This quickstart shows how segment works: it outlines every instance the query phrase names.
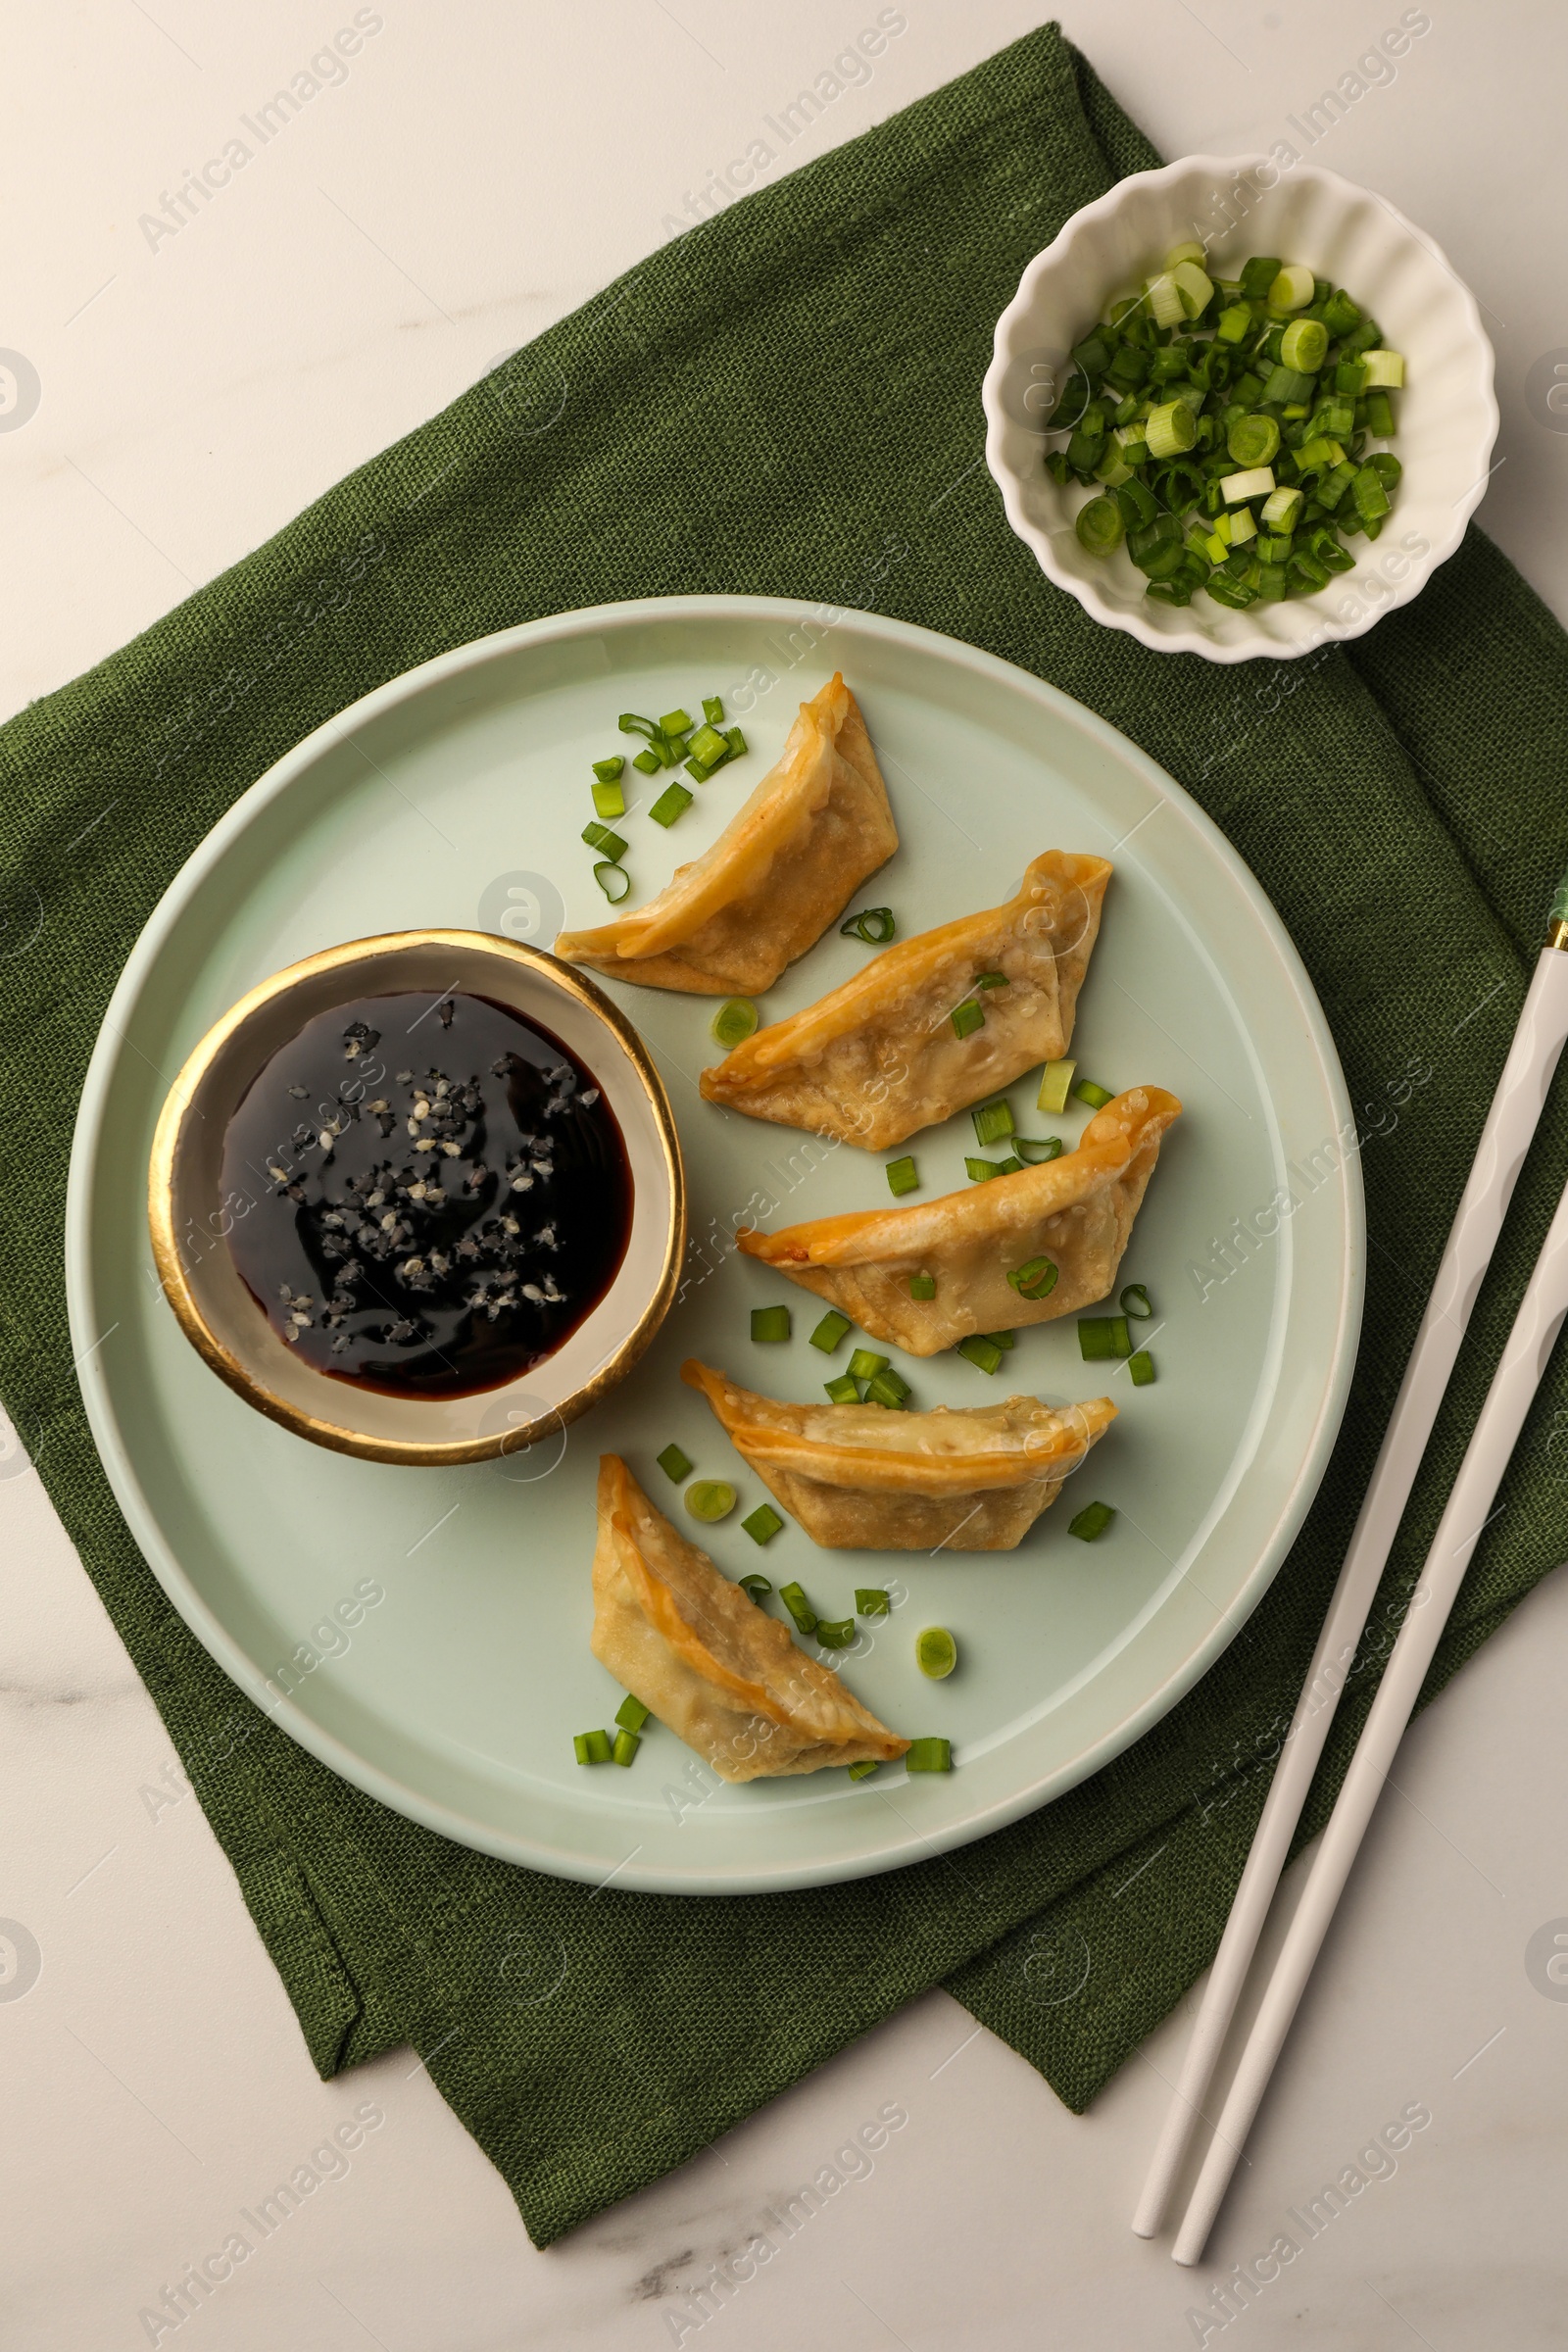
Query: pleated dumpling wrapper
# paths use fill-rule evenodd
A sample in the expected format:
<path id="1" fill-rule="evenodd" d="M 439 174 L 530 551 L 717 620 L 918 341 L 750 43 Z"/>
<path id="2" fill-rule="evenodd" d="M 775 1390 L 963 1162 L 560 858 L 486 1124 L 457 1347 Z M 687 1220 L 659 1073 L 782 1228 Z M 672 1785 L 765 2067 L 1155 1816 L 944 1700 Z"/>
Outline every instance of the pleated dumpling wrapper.
<path id="1" fill-rule="evenodd" d="M 813 1542 L 826 1548 L 988 1551 L 1013 1549 L 1117 1414 L 1106 1397 L 1055 1409 L 1026 1395 L 979 1407 L 910 1412 L 867 1404 L 796 1405 L 750 1393 L 711 1368 L 691 1359 L 680 1368 L 683 1381 L 704 1394 L 734 1446 Z"/>
<path id="2" fill-rule="evenodd" d="M 847 1690 L 840 1677 L 799 1648 L 785 1628 L 733 1584 L 652 1504 L 619 1456 L 602 1456 L 598 1488 L 598 1537 L 593 1566 L 595 1615 L 591 1643 L 594 1653 L 621 1685 L 726 1781 L 735 1783 L 902 1757 L 910 1743 L 887 1729 Z"/>
<path id="3" fill-rule="evenodd" d="M 1180 1113 L 1181 1102 L 1158 1087 L 1124 1092 L 1094 1115 L 1074 1152 L 908 1207 L 835 1215 L 765 1234 L 752 1227 L 737 1231 L 738 1247 L 832 1303 L 863 1331 L 923 1358 L 969 1337 L 1054 1319 L 1101 1300 L 1110 1292 L 1166 1130 Z M 912 1276 L 933 1278 L 934 1298 L 911 1298 Z"/>
<path id="4" fill-rule="evenodd" d="M 715 843 L 641 909 L 593 930 L 561 933 L 555 954 L 639 984 L 692 993 L 756 995 L 771 986 L 789 964 L 812 946 L 864 880 L 895 853 L 898 836 L 880 770 L 856 699 L 838 673 L 811 701 L 802 705 L 782 755 Z"/>
<path id="5" fill-rule="evenodd" d="M 1078 997 L 1097 936 L 1111 865 L 1098 857 L 1050 850 L 1033 860 L 1014 899 L 1000 907 L 955 920 L 886 950 L 849 982 L 795 1015 L 760 1029 L 700 1077 L 703 1097 L 754 1116 L 882 1151 L 1012 1083 L 1025 1069 L 1066 1055 Z M 966 1002 L 981 1007 L 983 1023 L 960 1036 L 951 1015 Z"/>

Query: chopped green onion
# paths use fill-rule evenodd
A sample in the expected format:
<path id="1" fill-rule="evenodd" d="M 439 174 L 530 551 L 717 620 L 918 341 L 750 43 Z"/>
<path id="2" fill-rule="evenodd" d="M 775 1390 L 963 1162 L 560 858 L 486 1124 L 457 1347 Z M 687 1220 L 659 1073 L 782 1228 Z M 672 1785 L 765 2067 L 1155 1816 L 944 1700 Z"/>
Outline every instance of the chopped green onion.
<path id="1" fill-rule="evenodd" d="M 1125 526 L 1121 513 L 1114 499 L 1103 494 L 1093 499 L 1078 512 L 1074 525 L 1077 538 L 1086 551 L 1098 557 L 1107 557 L 1121 544 L 1125 535 Z"/>
<path id="2" fill-rule="evenodd" d="M 1314 272 L 1303 266 L 1287 264 L 1281 268 L 1268 289 L 1267 300 L 1269 309 L 1276 313 L 1288 313 L 1304 309 L 1313 299 L 1315 284 Z"/>
<path id="3" fill-rule="evenodd" d="M 642 1742 L 640 1738 L 631 1731 L 623 1729 L 616 1733 L 612 1750 L 612 1760 L 615 1765 L 629 1768 L 633 1762 Z"/>
<path id="4" fill-rule="evenodd" d="M 1322 367 L 1328 344 L 1328 330 L 1321 320 L 1310 318 L 1298 318 L 1287 327 L 1281 341 L 1280 355 L 1282 364 L 1300 372 L 1315 373 Z"/>
<path id="5" fill-rule="evenodd" d="M 780 1587 L 778 1596 L 789 1612 L 800 1634 L 808 1635 L 816 1630 L 817 1618 L 811 1609 L 802 1587 L 797 1581 Z"/>
<path id="6" fill-rule="evenodd" d="M 948 1772 L 953 1769 L 951 1743 L 946 1738 L 923 1738 L 912 1740 L 904 1759 L 907 1772 Z"/>
<path id="7" fill-rule="evenodd" d="M 1146 420 L 1146 439 L 1151 456 L 1157 459 L 1166 459 L 1183 455 L 1194 447 L 1198 438 L 1198 419 L 1191 406 L 1183 399 L 1177 398 L 1154 409 Z"/>
<path id="8" fill-rule="evenodd" d="M 855 1596 L 857 1613 L 863 1616 L 888 1615 L 890 1610 L 890 1596 L 885 1589 L 857 1588 Z"/>
<path id="9" fill-rule="evenodd" d="M 1241 547 L 1245 547 L 1256 534 L 1256 526 L 1250 509 L 1242 507 L 1230 518 L 1230 548 L 1232 552 Z"/>
<path id="10" fill-rule="evenodd" d="M 1275 419 L 1267 415 L 1253 414 L 1238 417 L 1228 428 L 1225 445 L 1229 456 L 1241 468 L 1268 466 L 1279 451 L 1281 431 Z"/>
<path id="11" fill-rule="evenodd" d="M 600 860 L 593 865 L 593 877 L 612 905 L 619 904 L 630 891 L 631 879 L 622 866 L 611 860 Z"/>
<path id="12" fill-rule="evenodd" d="M 974 984 L 978 990 L 990 990 L 1010 985 L 1009 975 L 1000 971 L 991 971 L 978 974 Z"/>
<path id="13" fill-rule="evenodd" d="M 664 763 L 656 752 L 647 749 L 633 758 L 632 766 L 646 776 L 659 772 Z"/>
<path id="14" fill-rule="evenodd" d="M 905 1409 L 910 1392 L 909 1387 L 892 1367 L 879 1373 L 868 1382 L 865 1395 L 865 1402 L 893 1409 Z"/>
<path id="15" fill-rule="evenodd" d="M 1272 494 L 1276 487 L 1275 477 L 1271 466 L 1262 466 L 1230 474 L 1220 480 L 1219 488 L 1224 502 L 1232 506 L 1249 501 L 1252 498 Z"/>
<path id="16" fill-rule="evenodd" d="M 582 831 L 581 838 L 587 846 L 601 852 L 604 857 L 612 861 L 617 861 L 624 857 L 628 845 L 625 840 L 606 825 L 591 821 Z"/>
<path id="17" fill-rule="evenodd" d="M 927 1300 L 935 1298 L 937 1285 L 934 1278 L 928 1274 L 916 1274 L 909 1277 L 908 1284 L 908 1294 L 911 1299 Z"/>
<path id="18" fill-rule="evenodd" d="M 1203 255 L 1189 248 L 1178 262 L 1167 261 L 1167 267 L 1182 298 L 1185 315 L 1190 319 L 1200 317 L 1212 297 L 1215 285 L 1200 265 Z"/>
<path id="19" fill-rule="evenodd" d="M 987 1147 L 1012 1135 L 1014 1131 L 1014 1121 L 1011 1107 L 1005 1099 L 998 1099 L 989 1102 L 973 1107 L 970 1113 L 978 1145 Z"/>
<path id="20" fill-rule="evenodd" d="M 779 1343 L 787 1341 L 791 1335 L 791 1311 L 787 1305 L 776 1304 L 751 1309 L 750 1328 L 752 1341 L 760 1343 Z"/>
<path id="21" fill-rule="evenodd" d="M 1086 1079 L 1077 1082 L 1072 1089 L 1073 1096 L 1097 1111 L 1115 1100 L 1113 1093 Z"/>
<path id="22" fill-rule="evenodd" d="M 693 726 L 693 721 L 684 709 L 678 709 L 662 715 L 658 723 L 661 731 L 667 736 L 672 736 L 685 733 Z"/>
<path id="23" fill-rule="evenodd" d="M 1369 464 L 1358 470 L 1350 489 L 1356 512 L 1363 523 L 1381 519 L 1390 510 L 1390 502 L 1380 474 Z"/>
<path id="24" fill-rule="evenodd" d="M 858 1781 L 876 1774 L 880 1768 L 879 1763 L 872 1759 L 862 1759 L 848 1766 L 848 1777 L 853 1781 Z"/>
<path id="25" fill-rule="evenodd" d="M 970 1182 L 982 1182 L 991 1180 L 1004 1172 L 1004 1163 L 990 1160 L 982 1157 L 966 1156 L 964 1164 Z"/>
<path id="26" fill-rule="evenodd" d="M 988 1375 L 994 1375 L 1003 1363 L 1004 1351 L 993 1338 L 976 1334 L 968 1337 L 958 1344 L 956 1352 Z"/>
<path id="27" fill-rule="evenodd" d="M 738 1588 L 745 1591 L 756 1605 L 760 1606 L 765 1596 L 772 1592 L 773 1588 L 769 1580 L 758 1573 L 751 1573 L 737 1580 Z M 742 1521 L 743 1528 L 748 1527 L 748 1522 Z"/>
<path id="28" fill-rule="evenodd" d="M 711 725 L 717 726 L 723 719 L 723 706 L 720 697 L 704 698 L 702 706 L 705 720 Z"/>
<path id="29" fill-rule="evenodd" d="M 1022 1171 L 1023 1162 L 1015 1156 L 1010 1154 L 994 1165 L 994 1172 L 999 1176 Z"/>
<path id="30" fill-rule="evenodd" d="M 635 712 L 622 712 L 617 718 L 618 731 L 639 734 L 651 740 L 656 733 L 660 731 L 655 721 Z"/>
<path id="31" fill-rule="evenodd" d="M 957 1648 L 954 1637 L 945 1627 L 931 1627 L 922 1630 L 916 1638 L 915 1648 L 916 1662 L 921 1673 L 930 1679 L 944 1679 L 953 1672 L 957 1662 Z"/>
<path id="32" fill-rule="evenodd" d="M 1062 1154 L 1063 1145 L 1059 1137 L 1033 1139 L 1015 1136 L 1012 1140 L 1013 1152 L 1024 1164 L 1041 1164 L 1050 1161 Z"/>
<path id="33" fill-rule="evenodd" d="M 1029 1260 L 1023 1265 L 1008 1272 L 1005 1280 L 1020 1296 L 1032 1299 L 1043 1298 L 1053 1291 L 1058 1278 L 1058 1267 L 1046 1256 L 1040 1255 Z"/>
<path id="34" fill-rule="evenodd" d="M 625 801 L 624 792 L 619 782 L 596 782 L 591 789 L 597 816 L 604 819 L 619 817 L 625 815 Z"/>
<path id="35" fill-rule="evenodd" d="M 577 1764 L 592 1765 L 610 1762 L 612 1755 L 612 1744 L 608 1732 L 603 1729 L 574 1736 L 573 1744 Z"/>
<path id="36" fill-rule="evenodd" d="M 1261 519 L 1265 527 L 1271 531 L 1283 534 L 1291 533 L 1303 504 L 1303 493 L 1295 486 L 1283 486 L 1274 490 L 1266 500 L 1261 511 Z"/>
<path id="37" fill-rule="evenodd" d="M 1365 401 L 1366 426 L 1378 438 L 1391 438 L 1395 429 L 1393 412 L 1387 393 L 1381 390 L 1373 390 L 1367 393 Z"/>
<path id="38" fill-rule="evenodd" d="M 1077 1328 L 1082 1359 L 1087 1361 L 1127 1358 L 1131 1352 L 1131 1344 L 1126 1317 L 1080 1317 Z"/>
<path id="39" fill-rule="evenodd" d="M 1123 1314 L 1139 1320 L 1152 1317 L 1153 1309 L 1147 1288 L 1143 1284 L 1135 1283 L 1123 1287 L 1118 1303 Z"/>
<path id="40" fill-rule="evenodd" d="M 1107 1528 L 1116 1514 L 1112 1507 L 1097 1501 L 1088 1505 L 1069 1522 L 1069 1534 L 1086 1542 L 1093 1542 Z"/>
<path id="41" fill-rule="evenodd" d="M 765 1501 L 740 1522 L 742 1529 L 759 1545 L 764 1544 L 783 1528 L 785 1522 L 779 1513 Z"/>
<path id="42" fill-rule="evenodd" d="M 1059 1114 L 1065 1109 L 1077 1065 L 1073 1059 L 1064 1059 L 1046 1062 L 1037 1101 L 1037 1107 L 1044 1112 Z"/>
<path id="43" fill-rule="evenodd" d="M 1222 343 L 1239 344 L 1246 338 L 1252 322 L 1250 311 L 1245 304 L 1235 303 L 1227 306 L 1220 314 L 1216 323 L 1216 336 Z"/>
<path id="44" fill-rule="evenodd" d="M 1240 272 L 1239 291 L 1249 302 L 1265 300 L 1282 265 L 1278 258 L 1257 256 L 1245 263 Z"/>
<path id="45" fill-rule="evenodd" d="M 955 1033 L 961 1039 L 967 1037 L 984 1024 L 984 1010 L 976 1002 L 968 1001 L 956 1007 L 950 1016 Z"/>
<path id="46" fill-rule="evenodd" d="M 881 906 L 863 908 L 849 916 L 840 926 L 840 935 L 859 938 L 864 944 L 885 945 L 894 938 L 898 926 L 892 908 Z"/>
<path id="47" fill-rule="evenodd" d="M 759 1024 L 758 1008 L 750 999 L 736 998 L 725 1002 L 714 1014 L 710 1027 L 710 1033 L 718 1044 L 727 1050 L 733 1049 L 754 1034 Z"/>
<path id="48" fill-rule="evenodd" d="M 837 1310 L 830 1310 L 819 1322 L 809 1336 L 809 1344 L 824 1352 L 832 1353 L 852 1327 L 850 1319 Z"/>
<path id="49" fill-rule="evenodd" d="M 672 1483 L 681 1484 L 689 1475 L 694 1465 L 678 1446 L 672 1442 L 657 1455 L 656 1459 Z"/>
<path id="50" fill-rule="evenodd" d="M 711 769 L 724 761 L 730 754 L 725 737 L 710 724 L 704 724 L 690 738 L 688 750 L 697 760 Z"/>
<path id="51" fill-rule="evenodd" d="M 1204 248 L 1195 241 L 1188 241 L 1172 248 L 1164 257 L 1163 266 L 1165 270 L 1174 271 L 1182 262 L 1192 262 L 1200 266 L 1204 259 Z"/>
<path id="52" fill-rule="evenodd" d="M 889 1361 L 887 1356 L 862 1348 L 857 1348 L 852 1354 L 848 1369 L 850 1378 L 860 1381 L 869 1381 L 887 1369 Z"/>
<path id="53" fill-rule="evenodd" d="M 616 1726 L 633 1733 L 640 1733 L 650 1717 L 651 1710 L 633 1695 L 628 1694 L 623 1700 L 613 1719 Z"/>
<path id="54" fill-rule="evenodd" d="M 725 729 L 725 737 L 731 760 L 745 755 L 749 748 L 743 732 L 739 726 L 733 726 Z"/>
<path id="55" fill-rule="evenodd" d="M 1003 1330 L 986 1335 L 994 1345 L 1005 1350 L 1010 1350 L 1016 1347 L 1016 1334 L 1010 1330 Z"/>
<path id="56" fill-rule="evenodd" d="M 1364 381 L 1367 388 L 1401 389 L 1404 383 L 1404 359 L 1400 354 L 1385 349 L 1371 349 L 1363 354 Z"/>
<path id="57" fill-rule="evenodd" d="M 842 1375 L 824 1384 L 825 1392 L 832 1402 L 843 1404 L 858 1404 L 860 1400 L 859 1391 L 854 1378 L 848 1375 Z"/>
<path id="58" fill-rule="evenodd" d="M 652 820 L 666 828 L 672 825 L 692 803 L 694 797 L 688 789 L 672 782 L 653 803 L 648 812 Z"/>
<path id="59" fill-rule="evenodd" d="M 837 1649 L 851 1646 L 856 1637 L 856 1628 L 853 1618 L 836 1621 L 818 1620 L 815 1629 L 816 1639 L 823 1647 Z"/>
<path id="60" fill-rule="evenodd" d="M 725 1481 L 707 1480 L 694 1483 L 686 1492 L 685 1506 L 690 1514 L 704 1523 L 716 1524 L 728 1516 L 736 1507 L 738 1496 L 735 1487 Z"/>
<path id="61" fill-rule="evenodd" d="M 906 1155 L 885 1164 L 885 1172 L 890 1191 L 896 1198 L 918 1188 L 918 1178 L 915 1161 L 911 1155 Z"/>
<path id="62" fill-rule="evenodd" d="M 1181 291 L 1170 272 L 1160 272 L 1148 281 L 1145 291 L 1150 308 L 1158 326 L 1166 328 L 1180 324 L 1187 315 Z"/>
<path id="63" fill-rule="evenodd" d="M 1132 1385 L 1141 1387 L 1154 1383 L 1155 1373 L 1152 1357 L 1147 1349 L 1138 1349 L 1128 1359 L 1128 1367 Z"/>
<path id="64" fill-rule="evenodd" d="M 623 772 L 625 760 L 623 756 L 612 756 L 592 762 L 592 771 L 596 779 L 603 783 L 612 784 L 617 781 Z"/>

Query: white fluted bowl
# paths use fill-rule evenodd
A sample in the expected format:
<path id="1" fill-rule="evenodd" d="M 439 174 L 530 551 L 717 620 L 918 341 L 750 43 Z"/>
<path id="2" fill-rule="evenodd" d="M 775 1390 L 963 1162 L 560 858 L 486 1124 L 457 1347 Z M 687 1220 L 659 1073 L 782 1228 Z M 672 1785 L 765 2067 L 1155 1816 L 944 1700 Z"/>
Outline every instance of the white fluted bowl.
<path id="1" fill-rule="evenodd" d="M 1474 299 L 1434 242 L 1383 199 L 1324 170 L 1300 163 L 1282 175 L 1264 159 L 1197 156 L 1123 180 L 1105 196 L 1081 210 L 1024 271 L 1017 294 L 997 324 L 993 361 L 983 385 L 987 463 L 1002 491 L 1008 520 L 1052 580 L 1077 598 L 1091 616 L 1160 652 L 1185 651 L 1224 663 L 1259 657 L 1294 658 L 1325 642 L 1354 638 L 1418 593 L 1433 569 L 1453 552 L 1484 490 L 1498 423 L 1492 350 Z M 1387 346 L 1405 355 L 1407 390 L 1397 395 L 1396 450 L 1404 470 L 1391 516 L 1377 542 L 1352 541 L 1359 560 L 1318 595 L 1230 612 L 1199 591 L 1185 609 L 1150 600 L 1124 547 L 1102 560 L 1081 547 L 1073 523 L 1087 493 L 1075 482 L 1057 486 L 1042 463 L 1048 447 L 1060 445 L 1043 429 L 1071 366 L 1070 351 L 1096 321 L 1107 297 L 1151 275 L 1170 248 L 1189 239 L 1204 243 L 1209 273 L 1234 277 L 1249 255 L 1265 253 L 1302 264 L 1342 286 L 1379 321 Z"/>

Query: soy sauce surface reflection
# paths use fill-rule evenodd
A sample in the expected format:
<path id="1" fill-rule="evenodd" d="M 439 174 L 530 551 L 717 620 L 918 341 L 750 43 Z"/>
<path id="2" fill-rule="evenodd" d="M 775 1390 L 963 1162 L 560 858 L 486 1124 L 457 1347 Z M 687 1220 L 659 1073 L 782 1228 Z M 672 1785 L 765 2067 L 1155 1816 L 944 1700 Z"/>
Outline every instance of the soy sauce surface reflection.
<path id="1" fill-rule="evenodd" d="M 591 1072 L 550 1032 L 487 998 L 391 995 L 361 1000 L 318 1016 L 275 1054 L 242 1100 L 225 1136 L 221 1188 L 238 1212 L 228 1243 L 242 1280 L 282 1338 L 318 1371 L 393 1394 L 450 1397 L 497 1388 L 555 1352 L 610 1289 L 629 1240 L 633 1186 L 621 1131 Z"/>

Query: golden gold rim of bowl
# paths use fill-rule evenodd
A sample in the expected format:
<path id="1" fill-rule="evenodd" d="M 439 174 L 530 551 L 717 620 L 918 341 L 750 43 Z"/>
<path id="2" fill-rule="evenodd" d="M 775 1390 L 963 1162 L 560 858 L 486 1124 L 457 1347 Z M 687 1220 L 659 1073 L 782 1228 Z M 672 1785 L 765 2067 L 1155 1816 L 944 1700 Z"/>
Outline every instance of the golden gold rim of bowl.
<path id="1" fill-rule="evenodd" d="M 295 1433 L 334 1450 L 383 1462 L 434 1466 L 479 1461 L 519 1450 L 538 1437 L 582 1415 L 617 1385 L 648 1348 L 673 1301 L 686 1240 L 686 1187 L 680 1145 L 664 1087 L 636 1029 L 614 1004 L 585 975 L 545 953 L 490 934 L 462 930 L 417 930 L 373 936 L 319 952 L 273 975 L 249 992 L 207 1032 L 181 1068 L 160 1113 L 150 1160 L 148 1208 L 152 1248 L 161 1284 L 188 1340 L 218 1375 L 259 1411 Z M 426 947 L 481 952 L 499 964 L 526 968 L 575 1000 L 601 1021 L 624 1050 L 647 1095 L 669 1182 L 670 1208 L 661 1279 L 635 1327 L 595 1374 L 539 1421 L 480 1438 L 440 1442 L 378 1439 L 316 1416 L 280 1396 L 225 1346 L 207 1322 L 186 1275 L 174 1232 L 173 1175 L 185 1121 L 220 1049 L 263 1006 L 323 973 Z"/>

